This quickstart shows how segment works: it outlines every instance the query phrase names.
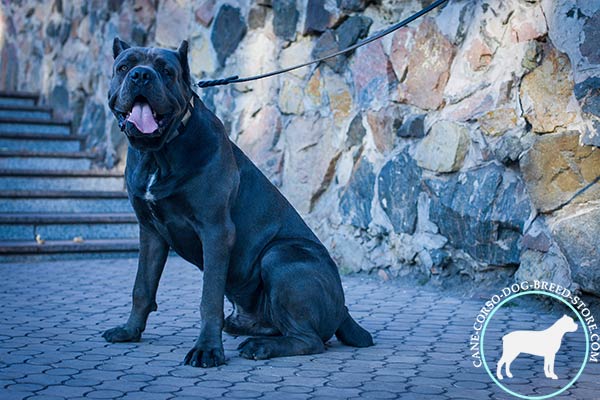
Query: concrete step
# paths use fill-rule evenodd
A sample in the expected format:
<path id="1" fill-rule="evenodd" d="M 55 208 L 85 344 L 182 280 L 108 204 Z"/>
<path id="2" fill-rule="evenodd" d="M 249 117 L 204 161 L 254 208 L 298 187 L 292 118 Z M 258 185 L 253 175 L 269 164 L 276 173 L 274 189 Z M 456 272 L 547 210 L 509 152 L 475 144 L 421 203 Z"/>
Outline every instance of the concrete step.
<path id="1" fill-rule="evenodd" d="M 31 120 L 48 121 L 52 120 L 52 108 L 48 107 L 40 106 L 14 105 L 0 105 L 0 119 L 22 119 Z"/>
<path id="2" fill-rule="evenodd" d="M 41 134 L 64 135 L 71 135 L 71 128 L 70 123 L 61 121 L 44 121 L 33 119 L 26 120 L 22 119 L 2 119 L 0 122 L 0 133 L 27 134 Z"/>
<path id="3" fill-rule="evenodd" d="M 13 240 L 34 240 L 38 237 L 44 240 L 71 240 L 75 238 L 92 239 L 117 239 L 138 238 L 139 231 L 135 214 L 131 213 L 115 213 L 109 214 L 87 213 L 71 213 L 67 214 L 45 213 L 34 213 L 20 214 L 0 213 L 0 241 Z"/>
<path id="4" fill-rule="evenodd" d="M 27 261 L 31 262 L 45 260 L 58 260 L 83 258 L 87 259 L 91 258 L 136 257 L 139 247 L 138 239 L 97 239 L 93 240 L 85 240 L 80 243 L 75 242 L 71 240 L 65 241 L 47 241 L 42 244 L 32 241 L 0 241 L 0 262 L 20 262 Z"/>
<path id="5" fill-rule="evenodd" d="M 0 106 L 36 106 L 39 96 L 33 93 L 17 92 L 0 92 Z"/>
<path id="6" fill-rule="evenodd" d="M 54 152 L 16 151 L 6 150 L 0 152 L 0 169 L 33 169 L 66 170 L 70 169 L 75 170 L 80 170 L 89 169 L 93 160 L 97 155 L 87 152 Z"/>
<path id="7" fill-rule="evenodd" d="M 15 170 L 5 169 L 0 171 L 0 189 L 17 190 L 77 190 L 83 188 L 93 188 L 94 190 L 111 191 L 120 191 L 125 189 L 123 174 L 115 172 L 90 170 Z"/>
<path id="8" fill-rule="evenodd" d="M 72 135 L 25 134 L 0 133 L 0 150 L 18 150 L 34 152 L 50 151 L 51 152 L 77 152 L 81 150 L 86 139 L 84 136 Z"/>
<path id="9" fill-rule="evenodd" d="M 117 213 L 131 213 L 132 209 L 125 191 L 83 191 L 15 190 L 6 190 L 0 190 L 0 213 Z"/>

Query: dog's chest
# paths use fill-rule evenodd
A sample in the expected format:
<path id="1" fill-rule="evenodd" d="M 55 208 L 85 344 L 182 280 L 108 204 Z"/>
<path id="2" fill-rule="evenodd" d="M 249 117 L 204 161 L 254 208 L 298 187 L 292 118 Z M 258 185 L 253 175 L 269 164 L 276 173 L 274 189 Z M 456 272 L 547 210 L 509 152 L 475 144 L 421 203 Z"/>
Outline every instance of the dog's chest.
<path id="1" fill-rule="evenodd" d="M 148 202 L 152 203 L 156 201 L 156 197 L 152 193 L 153 185 L 155 185 L 157 180 L 158 170 L 154 170 L 148 177 L 145 187 L 145 190 L 143 196 L 144 200 Z"/>

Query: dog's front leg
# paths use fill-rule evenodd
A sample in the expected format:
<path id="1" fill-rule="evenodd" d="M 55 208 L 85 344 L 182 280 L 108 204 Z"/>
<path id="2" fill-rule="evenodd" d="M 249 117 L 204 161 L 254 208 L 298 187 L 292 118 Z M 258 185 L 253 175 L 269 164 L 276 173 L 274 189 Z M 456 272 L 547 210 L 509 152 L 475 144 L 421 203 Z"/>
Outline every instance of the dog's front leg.
<path id="1" fill-rule="evenodd" d="M 217 366 L 224 363 L 225 359 L 222 342 L 222 333 L 224 317 L 224 297 L 230 254 L 235 238 L 235 228 L 228 215 L 223 223 L 204 227 L 201 232 L 202 245 L 204 250 L 204 269 L 202 295 L 200 308 L 201 316 L 201 328 L 199 337 L 194 346 L 187 354 L 184 363 L 191 366 L 204 368 Z"/>
<path id="2" fill-rule="evenodd" d="M 160 278 L 162 274 L 168 254 L 169 248 L 168 244 L 153 230 L 140 226 L 140 248 L 138 268 L 135 281 L 132 297 L 132 307 L 128 321 L 123 325 L 108 330 L 104 332 L 103 337 L 109 342 L 124 342 L 139 341 L 142 333 L 145 329 L 148 316 L 151 312 L 157 310 L 156 299 L 156 294 Z"/>

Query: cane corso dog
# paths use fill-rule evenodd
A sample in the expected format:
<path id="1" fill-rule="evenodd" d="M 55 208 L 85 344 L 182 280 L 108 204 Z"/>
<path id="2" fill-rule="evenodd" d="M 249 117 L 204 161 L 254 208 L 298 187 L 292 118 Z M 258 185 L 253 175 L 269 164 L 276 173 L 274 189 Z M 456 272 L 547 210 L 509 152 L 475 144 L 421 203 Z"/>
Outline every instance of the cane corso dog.
<path id="1" fill-rule="evenodd" d="M 187 58 L 188 44 L 184 41 L 177 51 L 158 48 L 133 47 L 115 37 L 113 48 L 115 61 L 108 96 L 110 107 L 129 142 L 125 175 L 128 194 L 140 225 L 140 246 L 139 263 L 132 296 L 133 306 L 126 324 L 107 330 L 103 335 L 108 342 L 140 341 L 149 313 L 157 309 L 156 298 L 157 287 L 170 249 L 204 272 L 200 309 L 201 320 L 199 337 L 183 362 L 195 367 L 212 367 L 225 363 L 221 332 L 252 336 L 239 345 L 241 356 L 253 359 L 320 353 L 324 351 L 324 342 L 335 334 L 340 341 L 350 346 L 363 347 L 373 345 L 371 336 L 348 313 L 337 267 L 325 248 L 291 205 L 258 169 L 228 137 L 222 124 L 191 89 L 191 79 Z M 233 313 L 224 319 L 224 296 L 233 304 Z"/>

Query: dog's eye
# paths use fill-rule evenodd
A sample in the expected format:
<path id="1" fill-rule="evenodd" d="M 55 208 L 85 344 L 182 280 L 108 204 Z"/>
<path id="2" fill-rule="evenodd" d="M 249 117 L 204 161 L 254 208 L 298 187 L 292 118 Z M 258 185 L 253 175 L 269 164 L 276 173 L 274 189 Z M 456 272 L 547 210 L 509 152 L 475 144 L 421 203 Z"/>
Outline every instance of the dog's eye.
<path id="1" fill-rule="evenodd" d="M 125 72 L 129 69 L 127 65 L 122 65 L 118 67 L 118 71 L 121 72 Z"/>
<path id="2" fill-rule="evenodd" d="M 173 75 L 172 71 L 170 69 L 166 68 L 162 70 L 164 71 L 162 72 L 166 75 L 164 76 L 171 77 Z"/>

